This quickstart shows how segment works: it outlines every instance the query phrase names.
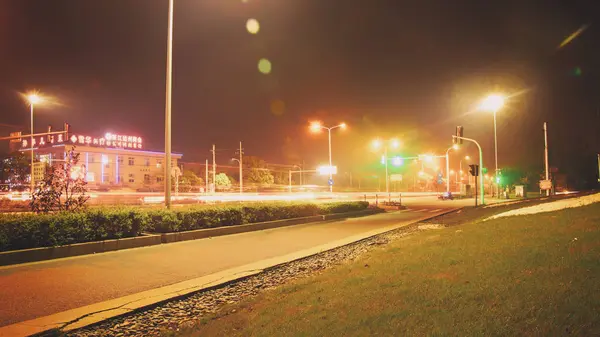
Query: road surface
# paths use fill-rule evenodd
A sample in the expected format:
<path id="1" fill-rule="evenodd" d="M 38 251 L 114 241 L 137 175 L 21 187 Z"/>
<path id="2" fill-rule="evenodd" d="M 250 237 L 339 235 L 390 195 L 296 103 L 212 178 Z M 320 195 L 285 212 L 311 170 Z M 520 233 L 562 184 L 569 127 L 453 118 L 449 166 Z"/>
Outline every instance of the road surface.
<path id="1" fill-rule="evenodd" d="M 238 234 L 106 253 L 11 266 L 0 267 L 0 326 L 6 325 L 56 313 L 184 281 L 261 260 L 291 253 L 376 229 L 402 223 L 408 223 L 434 215 L 471 202 L 467 201 L 439 201 L 429 197 L 406 202 L 409 209 L 402 211 L 334 222 L 316 223 Z"/>

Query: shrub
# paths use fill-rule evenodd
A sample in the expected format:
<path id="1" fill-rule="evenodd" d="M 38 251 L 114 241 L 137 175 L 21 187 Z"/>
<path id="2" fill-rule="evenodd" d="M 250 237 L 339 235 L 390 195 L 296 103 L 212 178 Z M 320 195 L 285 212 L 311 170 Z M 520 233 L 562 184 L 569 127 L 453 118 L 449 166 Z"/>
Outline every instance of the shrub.
<path id="1" fill-rule="evenodd" d="M 273 203 L 242 206 L 237 205 L 192 207 L 184 209 L 169 210 L 163 209 L 147 209 L 128 207 L 86 209 L 79 212 L 65 212 L 44 214 L 0 215 L 0 251 L 52 246 L 138 236 L 145 231 L 164 233 L 237 225 L 267 221 L 362 210 L 368 207 L 367 202 L 337 202 L 324 204 L 306 203 Z"/>

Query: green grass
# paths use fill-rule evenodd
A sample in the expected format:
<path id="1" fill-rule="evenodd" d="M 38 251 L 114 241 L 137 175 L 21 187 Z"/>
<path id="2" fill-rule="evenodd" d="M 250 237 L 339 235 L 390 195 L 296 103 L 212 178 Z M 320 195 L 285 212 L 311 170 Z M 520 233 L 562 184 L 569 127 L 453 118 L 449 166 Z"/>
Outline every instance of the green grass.
<path id="1" fill-rule="evenodd" d="M 600 203 L 580 208 L 528 216 L 507 218 L 419 233 L 395 241 L 370 252 L 360 260 L 339 266 L 320 275 L 295 281 L 235 306 L 226 308 L 226 312 L 236 308 L 235 313 L 221 313 L 212 319 L 205 320 L 192 329 L 182 332 L 182 336 L 366 336 L 374 335 L 399 336 L 553 336 L 569 335 L 588 336 L 600 334 Z"/>

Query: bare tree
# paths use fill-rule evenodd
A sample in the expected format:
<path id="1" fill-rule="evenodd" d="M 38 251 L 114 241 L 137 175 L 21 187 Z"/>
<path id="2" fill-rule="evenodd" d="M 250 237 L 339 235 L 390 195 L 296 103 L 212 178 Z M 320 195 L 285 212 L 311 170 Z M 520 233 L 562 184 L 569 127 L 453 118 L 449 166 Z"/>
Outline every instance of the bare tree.
<path id="1" fill-rule="evenodd" d="M 80 154 L 73 148 L 66 153 L 64 163 L 57 165 L 51 165 L 48 167 L 44 178 L 32 195 L 31 208 L 34 212 L 41 213 L 46 213 L 54 211 L 75 211 L 84 207 L 89 198 L 86 194 L 87 190 L 85 176 L 86 172 L 86 168 L 78 163 Z"/>

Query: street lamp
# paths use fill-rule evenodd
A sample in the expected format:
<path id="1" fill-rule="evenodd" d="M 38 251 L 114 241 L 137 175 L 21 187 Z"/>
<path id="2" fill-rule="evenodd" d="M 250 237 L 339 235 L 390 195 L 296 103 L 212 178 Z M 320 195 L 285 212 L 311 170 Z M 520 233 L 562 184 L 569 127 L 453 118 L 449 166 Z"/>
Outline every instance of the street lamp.
<path id="1" fill-rule="evenodd" d="M 465 155 L 467 156 L 461 157 L 459 166 L 459 170 L 461 175 L 461 181 L 462 183 L 463 174 L 462 165 L 462 161 L 463 159 L 468 160 L 470 160 L 470 156 L 469 155 Z"/>
<path id="2" fill-rule="evenodd" d="M 237 161 L 239 165 L 239 193 L 242 194 L 243 194 L 243 175 L 242 163 L 241 159 L 234 158 L 230 159 L 233 161 Z"/>
<path id="3" fill-rule="evenodd" d="M 165 165 L 164 169 L 165 183 L 165 188 L 164 192 L 165 198 L 165 206 L 168 210 L 171 206 L 171 181 L 170 177 L 171 165 L 171 109 L 172 87 L 172 55 L 173 33 L 173 4 L 174 0 L 169 0 L 168 9 L 168 27 L 167 40 L 166 71 L 166 83 L 165 94 L 166 98 L 165 103 Z"/>
<path id="4" fill-rule="evenodd" d="M 446 167 L 446 180 L 447 180 L 446 184 L 446 188 L 447 192 L 450 192 L 450 178 L 449 159 L 449 151 L 453 149 L 456 150 L 459 148 L 457 144 L 454 144 L 454 145 L 448 148 L 445 155 Z"/>
<path id="5" fill-rule="evenodd" d="M 44 98 L 36 92 L 31 92 L 26 95 L 26 98 L 30 106 L 30 144 L 31 148 L 30 155 L 31 162 L 30 175 L 30 193 L 33 194 L 35 185 L 34 176 L 34 147 L 33 143 L 34 125 L 34 106 L 43 102 Z"/>
<path id="6" fill-rule="evenodd" d="M 493 112 L 494 128 L 494 132 L 495 154 L 495 175 L 498 176 L 498 165 L 497 130 L 496 115 L 499 110 L 503 107 L 506 99 L 503 95 L 497 94 L 492 94 L 485 98 L 481 103 L 479 107 L 480 110 L 484 111 Z"/>
<path id="7" fill-rule="evenodd" d="M 326 127 L 321 124 L 321 122 L 310 122 L 310 130 L 315 133 L 320 131 L 322 129 L 328 130 L 329 152 L 329 164 L 330 168 L 329 173 L 329 178 L 330 192 L 332 192 L 333 183 L 333 179 L 332 175 L 333 175 L 332 161 L 331 138 L 331 130 L 338 128 L 344 130 L 348 127 L 345 123 L 341 123 L 337 125 L 330 127 Z"/>
<path id="8" fill-rule="evenodd" d="M 379 139 L 375 139 L 372 143 L 372 147 L 376 150 L 380 149 L 382 146 L 384 150 L 384 156 L 386 176 L 386 193 L 390 194 L 389 193 L 389 184 L 388 163 L 388 143 L 392 148 L 397 149 L 400 145 L 400 141 L 396 139 L 392 139 L 386 142 L 384 142 Z"/>

